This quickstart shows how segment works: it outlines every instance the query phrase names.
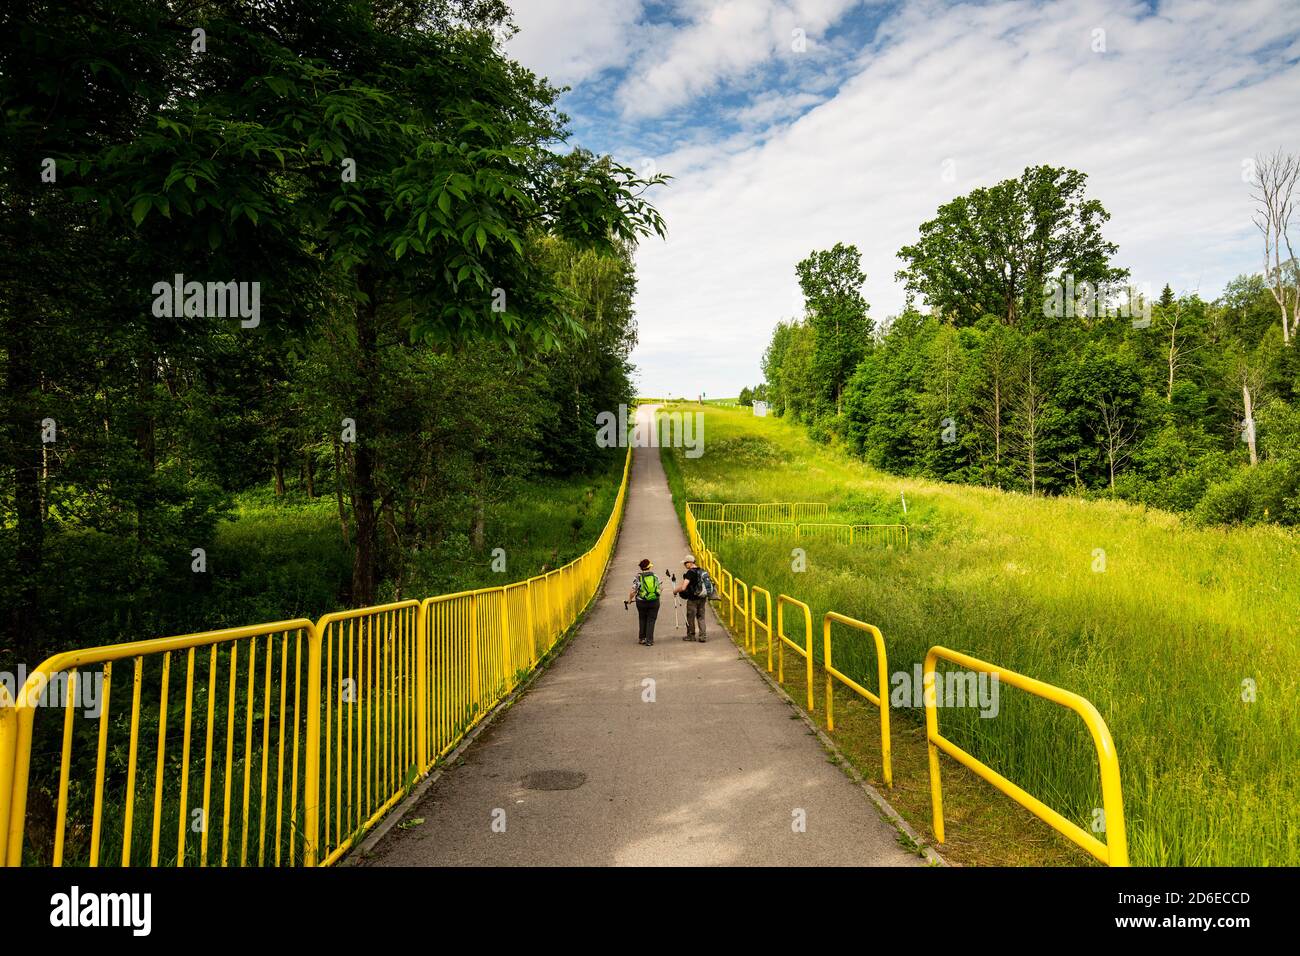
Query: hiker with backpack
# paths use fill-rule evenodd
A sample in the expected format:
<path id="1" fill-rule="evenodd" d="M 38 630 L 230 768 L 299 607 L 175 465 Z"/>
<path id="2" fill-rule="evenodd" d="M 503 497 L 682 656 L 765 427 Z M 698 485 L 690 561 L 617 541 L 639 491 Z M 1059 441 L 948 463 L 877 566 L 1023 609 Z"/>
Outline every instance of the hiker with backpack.
<path id="1" fill-rule="evenodd" d="M 654 628 L 660 605 L 661 583 L 649 559 L 644 559 L 639 562 L 639 571 L 634 579 L 628 602 L 635 601 L 638 613 L 639 634 L 638 643 L 647 646 L 654 646 Z"/>
<path id="2" fill-rule="evenodd" d="M 705 570 L 696 566 L 693 555 L 687 554 L 683 562 L 685 569 L 680 582 L 675 589 L 675 593 L 681 595 L 686 605 L 686 634 L 683 641 L 696 641 L 698 628 L 698 643 L 706 642 L 706 609 L 713 590 L 711 578 Z"/>

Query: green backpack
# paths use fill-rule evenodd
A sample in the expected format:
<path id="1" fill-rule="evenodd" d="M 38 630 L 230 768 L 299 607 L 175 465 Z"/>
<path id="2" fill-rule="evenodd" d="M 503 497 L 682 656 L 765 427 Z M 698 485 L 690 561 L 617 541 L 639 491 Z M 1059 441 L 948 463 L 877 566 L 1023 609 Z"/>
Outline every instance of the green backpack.
<path id="1" fill-rule="evenodd" d="M 644 572 L 639 575 L 637 595 L 640 600 L 647 601 L 658 601 L 660 597 L 660 585 L 657 576 L 651 572 Z"/>

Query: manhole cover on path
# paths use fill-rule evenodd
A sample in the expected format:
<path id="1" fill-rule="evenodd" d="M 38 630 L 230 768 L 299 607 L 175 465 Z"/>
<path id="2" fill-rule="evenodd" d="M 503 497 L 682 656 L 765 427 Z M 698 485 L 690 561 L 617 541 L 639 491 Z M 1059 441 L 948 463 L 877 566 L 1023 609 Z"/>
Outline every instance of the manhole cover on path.
<path id="1" fill-rule="evenodd" d="M 541 770 L 528 773 L 521 782 L 525 789 L 545 791 L 572 790 L 581 787 L 586 779 L 586 774 L 578 771 L 566 770 Z"/>

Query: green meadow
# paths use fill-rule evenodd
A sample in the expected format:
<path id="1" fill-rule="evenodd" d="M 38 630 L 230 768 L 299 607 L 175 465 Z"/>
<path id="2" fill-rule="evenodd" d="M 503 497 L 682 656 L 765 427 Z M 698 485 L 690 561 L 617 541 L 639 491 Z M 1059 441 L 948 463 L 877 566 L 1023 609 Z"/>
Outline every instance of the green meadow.
<path id="1" fill-rule="evenodd" d="M 1133 865 L 1300 865 L 1300 538 L 1276 527 L 1229 529 L 1196 527 L 1171 514 L 1122 503 L 1053 498 L 893 477 L 873 471 L 839 450 L 812 442 L 798 426 L 742 408 L 707 408 L 703 457 L 688 460 L 678 448 L 662 452 L 679 511 L 684 501 L 825 501 L 836 521 L 908 523 L 911 549 L 749 540 L 722 542 L 717 553 L 736 577 L 809 603 L 814 615 L 814 658 L 821 660 L 821 615 L 831 609 L 877 625 L 885 636 L 890 674 L 910 674 L 932 645 L 943 645 L 1081 694 L 1095 705 L 1109 726 L 1119 755 L 1130 856 Z M 995 717 L 980 717 L 975 708 L 940 709 L 943 734 L 1102 840 L 1097 760 L 1086 728 L 1074 713 L 1002 684 Z M 959 765 L 943 758 L 948 845 L 960 862 L 1077 863 L 1092 860 Z M 895 802 L 924 836 L 931 836 L 921 710 L 908 701 L 890 710 L 895 726 Z M 879 782 L 875 709 L 837 694 L 837 739 L 866 775 Z M 836 667 L 874 688 L 875 651 L 850 631 L 835 631 Z M 799 660 L 787 652 L 786 679 L 802 688 Z M 806 548 L 807 569 L 793 571 L 792 545 Z M 786 624 L 787 635 L 802 644 L 802 624 Z M 822 683 L 817 677 L 817 717 L 823 720 Z"/>

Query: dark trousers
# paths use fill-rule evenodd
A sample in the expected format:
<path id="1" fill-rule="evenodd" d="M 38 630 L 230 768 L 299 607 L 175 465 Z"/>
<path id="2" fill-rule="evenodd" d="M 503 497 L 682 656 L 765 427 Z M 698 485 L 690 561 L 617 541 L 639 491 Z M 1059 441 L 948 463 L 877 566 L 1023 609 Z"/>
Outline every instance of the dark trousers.
<path id="1" fill-rule="evenodd" d="M 648 643 L 653 643 L 655 623 L 660 607 L 660 601 L 644 601 L 638 598 L 636 602 L 639 625 L 639 640 Z"/>
<path id="2" fill-rule="evenodd" d="M 705 598 L 691 598 L 686 600 L 686 632 L 688 637 L 696 637 L 697 627 L 699 640 L 705 640 L 707 627 L 706 620 L 706 612 L 709 601 Z"/>

